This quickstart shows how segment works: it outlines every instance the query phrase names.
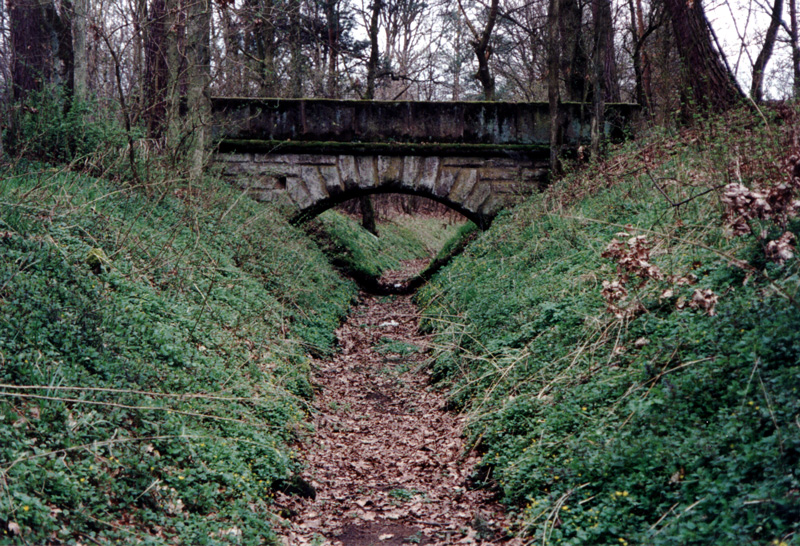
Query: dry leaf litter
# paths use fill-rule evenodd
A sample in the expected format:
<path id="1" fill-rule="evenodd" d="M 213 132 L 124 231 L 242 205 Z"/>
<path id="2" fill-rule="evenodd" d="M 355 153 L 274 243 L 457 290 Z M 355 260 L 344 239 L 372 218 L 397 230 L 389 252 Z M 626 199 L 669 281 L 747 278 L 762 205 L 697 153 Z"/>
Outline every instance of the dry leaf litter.
<path id="1" fill-rule="evenodd" d="M 439 545 L 460 544 L 484 545 L 493 544 L 515 545 L 522 543 L 506 536 L 507 523 L 501 506 L 491 500 L 490 492 L 470 488 L 469 478 L 479 457 L 472 452 L 466 454 L 462 434 L 465 418 L 445 410 L 446 398 L 430 387 L 425 365 L 427 339 L 418 332 L 418 311 L 409 296 L 377 297 L 362 294 L 348 321 L 337 331 L 341 351 L 331 360 L 315 362 L 314 382 L 318 390 L 314 403 L 314 433 L 301 447 L 308 466 L 302 477 L 316 490 L 314 499 L 279 493 L 274 500 L 287 517 L 282 533 L 286 546 L 323 545 L 361 546 L 415 544 Z M 382 280 L 395 283 L 408 273 L 403 271 Z M 406 349 L 396 353 L 388 351 L 394 340 Z"/>

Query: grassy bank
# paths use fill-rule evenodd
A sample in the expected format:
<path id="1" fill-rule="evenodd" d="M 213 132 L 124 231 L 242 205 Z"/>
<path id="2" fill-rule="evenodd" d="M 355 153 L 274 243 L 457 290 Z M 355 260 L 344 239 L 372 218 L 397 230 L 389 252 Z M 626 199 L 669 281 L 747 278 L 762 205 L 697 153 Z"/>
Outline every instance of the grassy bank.
<path id="1" fill-rule="evenodd" d="M 344 214 L 331 210 L 322 214 L 310 222 L 307 228 L 310 234 L 336 266 L 360 278 L 377 279 L 386 271 L 400 268 L 402 260 L 432 259 L 449 243 L 455 240 L 464 223 L 451 223 L 441 217 L 422 215 L 418 216 L 402 215 L 381 219 L 377 226 L 379 237 L 362 228 L 358 221 Z"/>
<path id="2" fill-rule="evenodd" d="M 259 544 L 269 542 L 279 521 L 269 498 L 274 490 L 290 488 L 301 462 L 291 449 L 303 426 L 311 388 L 308 380 L 309 354 L 330 354 L 335 340 L 332 333 L 354 297 L 354 286 L 340 279 L 314 244 L 277 214 L 212 181 L 189 187 L 165 183 L 139 188 L 127 188 L 37 165 L 0 174 L 0 471 L 0 543 L 18 543 Z"/>
<path id="3" fill-rule="evenodd" d="M 435 334 L 434 374 L 450 390 L 452 402 L 471 414 L 471 443 L 485 454 L 477 480 L 496 489 L 517 515 L 517 532 L 535 544 L 800 544 L 800 522 L 800 265 L 796 257 L 778 253 L 784 232 L 800 233 L 800 221 L 765 210 L 755 200 L 722 198 L 734 183 L 774 190 L 781 182 L 791 185 L 789 159 L 795 121 L 772 116 L 766 121 L 740 114 L 703 122 L 684 132 L 654 134 L 616 153 L 607 161 L 572 174 L 545 193 L 502 217 L 420 293 L 427 328 Z M 750 232 L 734 237 L 731 232 L 742 228 L 742 214 Z"/>

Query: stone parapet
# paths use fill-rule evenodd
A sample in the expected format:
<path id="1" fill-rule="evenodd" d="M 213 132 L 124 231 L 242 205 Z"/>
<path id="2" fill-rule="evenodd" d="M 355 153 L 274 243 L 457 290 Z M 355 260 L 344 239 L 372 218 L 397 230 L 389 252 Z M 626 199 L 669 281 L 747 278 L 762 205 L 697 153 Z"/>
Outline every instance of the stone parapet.
<path id="1" fill-rule="evenodd" d="M 548 145 L 551 127 L 548 103 L 375 101 L 311 99 L 212 98 L 214 121 L 212 133 L 217 140 L 349 143 L 369 143 L 505 145 Z M 573 147 L 590 139 L 590 110 L 586 104 L 564 103 L 561 108 L 564 121 L 562 129 L 564 144 Z M 638 113 L 639 106 L 631 104 L 609 104 L 606 108 L 605 135 L 610 138 L 622 137 Z"/>

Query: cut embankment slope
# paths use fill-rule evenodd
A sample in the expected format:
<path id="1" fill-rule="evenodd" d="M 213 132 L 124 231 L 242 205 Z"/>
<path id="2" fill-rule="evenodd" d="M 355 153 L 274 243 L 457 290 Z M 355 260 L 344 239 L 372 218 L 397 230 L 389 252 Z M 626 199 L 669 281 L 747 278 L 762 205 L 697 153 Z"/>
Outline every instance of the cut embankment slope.
<path id="1" fill-rule="evenodd" d="M 128 188 L 46 167 L 32 167 L 0 175 L 0 474 L 0 542 L 25 544 L 66 542 L 103 543 L 262 544 L 272 538 L 271 493 L 286 488 L 303 463 L 291 447 L 303 425 L 311 393 L 309 373 L 310 354 L 329 354 L 335 346 L 334 331 L 355 296 L 353 285 L 340 279 L 314 244 L 271 210 L 211 181 L 190 187 L 162 183 L 145 188 Z"/>
<path id="2" fill-rule="evenodd" d="M 363 290 L 373 294 L 412 293 L 429 279 L 431 275 L 461 250 L 465 243 L 478 228 L 470 221 L 453 222 L 441 216 L 422 213 L 418 215 L 393 214 L 379 221 L 377 236 L 364 229 L 355 219 L 333 210 L 324 213 L 310 222 L 306 227 L 309 234 L 319 245 L 329 259 L 342 273 L 356 281 Z M 387 283 L 380 279 L 384 273 L 403 270 L 412 259 L 418 261 L 419 267 L 412 276 Z"/>
<path id="3" fill-rule="evenodd" d="M 797 218 L 775 212 L 787 186 L 796 200 L 800 173 L 791 160 L 794 125 L 772 117 L 768 128 L 746 115 L 702 122 L 682 133 L 655 135 L 629 146 L 604 163 L 573 174 L 529 203 L 504 216 L 424 288 L 418 299 L 423 307 L 425 327 L 435 334 L 434 376 L 449 386 L 452 403 L 470 413 L 472 443 L 484 453 L 481 475 L 486 485 L 495 488 L 517 513 L 517 531 L 540 544 L 796 544 L 800 507 L 800 265 L 785 242 L 800 231 Z M 774 215 L 758 212 L 758 192 L 772 200 Z M 742 236 L 731 236 L 743 214 L 750 231 Z"/>

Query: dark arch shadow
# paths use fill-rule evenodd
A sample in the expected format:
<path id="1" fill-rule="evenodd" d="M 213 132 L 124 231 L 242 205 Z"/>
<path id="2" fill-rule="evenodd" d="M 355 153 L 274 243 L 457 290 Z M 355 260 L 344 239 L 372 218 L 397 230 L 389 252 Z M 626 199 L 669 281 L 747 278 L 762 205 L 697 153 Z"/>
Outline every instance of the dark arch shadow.
<path id="1" fill-rule="evenodd" d="M 462 204 L 440 196 L 433 193 L 410 188 L 399 182 L 390 181 L 381 184 L 379 187 L 353 188 L 337 192 L 316 202 L 310 206 L 299 211 L 289 219 L 291 224 L 298 225 L 302 224 L 341 203 L 367 195 L 382 194 L 398 194 L 420 196 L 436 201 L 457 212 L 471 221 L 482 230 L 488 229 L 494 217 L 474 212 L 465 208 Z"/>
<path id="2" fill-rule="evenodd" d="M 414 293 L 428 281 L 437 272 L 449 263 L 465 249 L 468 243 L 477 238 L 477 232 L 473 231 L 463 238 L 444 256 L 432 260 L 424 270 L 400 283 L 389 283 L 383 282 L 378 278 L 353 269 L 345 263 L 333 261 L 333 265 L 343 274 L 355 282 L 361 290 L 373 295 L 408 295 Z M 424 192 L 404 190 L 404 191 L 391 190 L 387 191 L 381 188 L 368 188 L 364 189 L 346 191 L 320 201 L 313 206 L 303 210 L 289 220 L 293 225 L 301 225 L 339 204 L 365 195 L 388 194 L 398 194 L 419 196 L 431 199 L 438 202 L 459 213 L 472 222 L 481 230 L 488 229 L 487 218 L 469 212 L 462 207 L 453 205 L 451 201 L 430 195 Z M 475 221 L 483 219 L 483 225 Z M 488 223 L 494 218 L 489 218 Z"/>

